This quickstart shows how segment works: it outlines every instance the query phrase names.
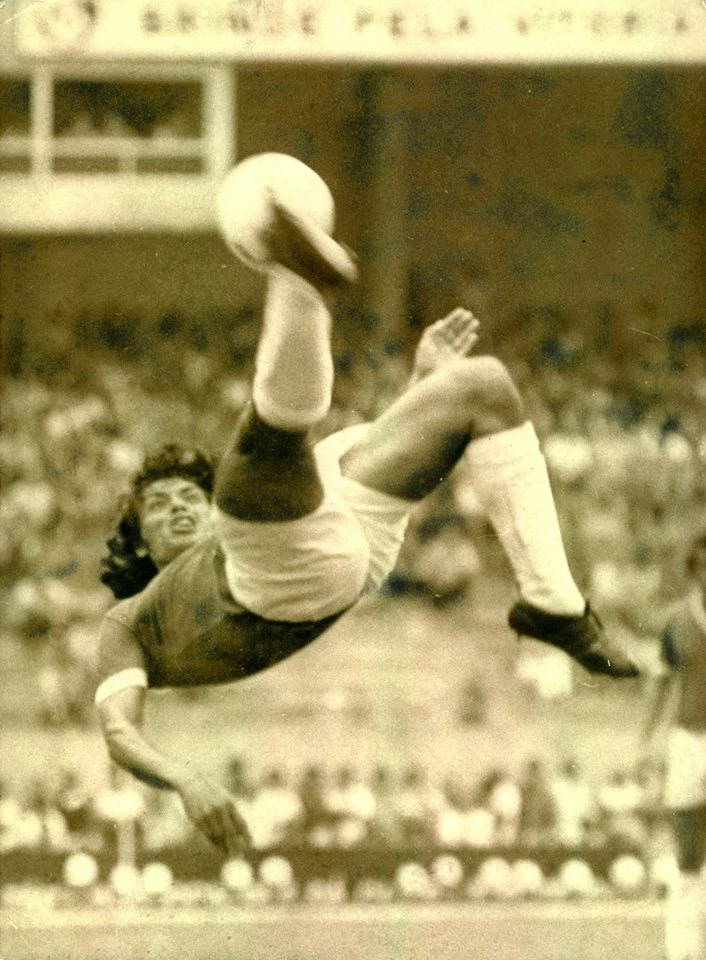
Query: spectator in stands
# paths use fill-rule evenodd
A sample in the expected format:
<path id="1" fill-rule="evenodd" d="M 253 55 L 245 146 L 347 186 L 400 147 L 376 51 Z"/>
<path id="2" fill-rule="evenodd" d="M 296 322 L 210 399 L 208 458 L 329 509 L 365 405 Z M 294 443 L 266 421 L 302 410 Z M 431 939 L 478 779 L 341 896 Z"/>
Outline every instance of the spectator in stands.
<path id="1" fill-rule="evenodd" d="M 69 768 L 65 768 L 60 771 L 56 797 L 57 806 L 64 818 L 74 849 L 99 851 L 101 844 L 100 830 L 95 815 L 92 792 L 76 770 Z"/>
<path id="2" fill-rule="evenodd" d="M 644 677 L 653 677 L 660 672 L 659 632 L 667 600 L 662 580 L 662 571 L 666 567 L 657 551 L 646 542 L 635 536 L 623 562 L 612 571 L 611 596 L 604 594 L 604 615 L 611 628 L 639 664 Z"/>
<path id="3" fill-rule="evenodd" d="M 71 848 L 71 838 L 64 818 L 56 803 L 55 792 L 49 779 L 38 777 L 29 784 L 28 797 L 19 824 L 19 834 L 17 848 L 39 853 L 68 852 Z"/>
<path id="4" fill-rule="evenodd" d="M 122 861 L 133 862 L 137 851 L 140 823 L 145 811 L 144 792 L 127 776 L 119 768 L 111 766 L 109 783 L 97 792 L 94 799 L 94 809 L 101 828 L 103 841 L 102 846 L 107 856 Z"/>
<path id="5" fill-rule="evenodd" d="M 566 759 L 560 765 L 557 775 L 552 784 L 552 792 L 557 814 L 555 839 L 560 845 L 572 849 L 576 849 L 586 842 L 590 830 L 596 822 L 596 805 L 591 785 L 584 779 L 580 766 L 574 759 Z"/>
<path id="6" fill-rule="evenodd" d="M 241 757 L 237 756 L 232 756 L 227 765 L 226 781 L 229 790 L 234 797 L 240 802 L 247 804 L 252 801 L 255 791 L 255 787 L 249 774 L 245 760 Z"/>
<path id="7" fill-rule="evenodd" d="M 248 807 L 242 809 L 242 814 L 246 819 L 252 839 L 253 846 L 257 849 L 267 849 L 295 842 L 300 835 L 302 818 L 304 813 L 303 804 L 299 794 L 289 785 L 287 775 L 284 769 L 276 767 L 265 772 Z"/>
<path id="8" fill-rule="evenodd" d="M 403 844 L 412 847 L 427 847 L 432 844 L 435 833 L 435 825 L 439 812 L 445 804 L 445 798 L 443 792 L 431 783 L 427 771 L 419 765 L 413 763 L 404 772 L 395 800 L 396 811 L 399 818 Z"/>
<path id="9" fill-rule="evenodd" d="M 333 825 L 334 839 L 335 845 L 342 847 L 357 846 L 367 838 L 370 825 L 376 813 L 376 799 L 372 789 L 364 782 L 359 773 L 352 765 L 344 764 L 336 771 L 333 781 L 325 791 L 323 797 L 324 805 Z"/>
<path id="10" fill-rule="evenodd" d="M 642 846 L 647 839 L 645 826 L 641 816 L 644 798 L 642 790 L 632 771 L 623 767 L 616 767 L 609 775 L 607 779 L 597 790 L 597 802 L 602 823 L 602 828 L 608 844 L 638 846 Z"/>
<path id="11" fill-rule="evenodd" d="M 334 845 L 334 833 L 332 820 L 328 810 L 325 798 L 326 790 L 326 777 L 323 767 L 318 764 L 312 764 L 305 768 L 299 780 L 298 791 L 302 804 L 303 810 L 301 826 L 304 841 L 313 847 L 328 847 Z"/>
<path id="12" fill-rule="evenodd" d="M 519 842 L 531 846 L 538 846 L 551 843 L 556 835 L 557 827 L 557 809 L 554 794 L 543 761 L 535 757 L 527 762 L 520 782 L 521 798 L 522 796 L 519 829 Z"/>
<path id="13" fill-rule="evenodd" d="M 482 783 L 480 793 L 483 803 L 492 813 L 494 820 L 494 843 L 499 846 L 511 846 L 516 842 L 518 833 L 522 801 L 522 796 L 518 783 L 504 771 L 498 769 L 490 771 Z"/>
<path id="14" fill-rule="evenodd" d="M 443 848 L 456 849 L 465 847 L 479 849 L 489 849 L 495 840 L 495 815 L 484 802 L 485 790 L 472 789 L 455 778 L 447 777 L 443 786 L 444 803 L 438 808 L 435 820 L 435 842 Z"/>
<path id="15" fill-rule="evenodd" d="M 521 791 L 517 782 L 505 771 L 497 771 L 494 776 L 488 792 L 488 806 L 495 818 L 495 843 L 501 846 L 511 846 L 516 843 L 518 835 L 522 801 Z"/>
<path id="16" fill-rule="evenodd" d="M 379 764 L 374 768 L 371 778 L 371 786 L 375 799 L 375 815 L 369 826 L 368 840 L 371 844 L 385 846 L 389 848 L 399 848 L 403 841 L 403 832 L 399 813 L 396 802 L 396 785 L 393 773 L 387 765 Z"/>
<path id="17" fill-rule="evenodd" d="M 0 853 L 10 852 L 22 846 L 24 809 L 18 790 L 9 786 L 4 780 L 0 780 Z"/>
<path id="18" fill-rule="evenodd" d="M 466 596 L 480 567 L 480 558 L 472 539 L 469 525 L 464 517 L 456 512 L 448 512 L 424 517 L 415 526 L 413 561 L 409 575 L 413 586 L 418 585 L 422 592 L 431 597 L 433 603 L 440 607 L 460 601 Z"/>
<path id="19" fill-rule="evenodd" d="M 482 783 L 479 789 L 463 810 L 462 833 L 462 842 L 464 846 L 474 849 L 490 849 L 496 844 L 496 820 L 495 815 L 488 805 L 486 787 Z"/>
<path id="20" fill-rule="evenodd" d="M 468 793 L 455 777 L 449 776 L 443 779 L 442 788 L 445 803 L 438 810 L 434 825 L 434 843 L 442 849 L 458 849 L 466 844 L 466 811 L 470 804 Z"/>
<path id="21" fill-rule="evenodd" d="M 140 820 L 140 841 L 142 851 L 150 857 L 158 857 L 166 852 L 193 842 L 195 830 L 188 820 L 184 818 L 178 798 L 174 794 L 162 791 L 149 791 L 145 798 L 145 808 Z"/>

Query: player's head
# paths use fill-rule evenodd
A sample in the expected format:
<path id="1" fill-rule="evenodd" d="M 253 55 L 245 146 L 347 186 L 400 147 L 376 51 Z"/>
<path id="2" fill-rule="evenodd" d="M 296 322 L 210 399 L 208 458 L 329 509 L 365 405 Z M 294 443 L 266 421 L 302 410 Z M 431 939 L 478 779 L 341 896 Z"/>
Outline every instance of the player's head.
<path id="1" fill-rule="evenodd" d="M 146 458 L 142 469 L 133 480 L 130 492 L 121 499 L 115 535 L 108 541 L 109 554 L 102 562 L 101 581 L 109 587 L 118 599 L 132 596 L 144 588 L 161 568 L 190 546 L 202 539 L 209 529 L 210 503 L 214 480 L 214 465 L 201 451 L 168 445 Z"/>

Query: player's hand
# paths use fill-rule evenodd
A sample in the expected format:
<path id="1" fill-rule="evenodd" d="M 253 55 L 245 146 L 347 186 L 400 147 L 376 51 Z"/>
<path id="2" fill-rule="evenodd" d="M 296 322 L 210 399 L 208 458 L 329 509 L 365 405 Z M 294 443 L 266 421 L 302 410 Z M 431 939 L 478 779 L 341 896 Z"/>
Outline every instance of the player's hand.
<path id="1" fill-rule="evenodd" d="M 238 811 L 234 797 L 222 786 L 216 782 L 200 776 L 194 776 L 179 785 L 178 789 L 187 815 L 199 830 L 214 844 L 230 856 L 240 855 L 251 846 L 251 837 L 246 823 Z"/>
<path id="2" fill-rule="evenodd" d="M 451 361 L 469 354 L 479 339 L 479 321 L 470 310 L 458 306 L 444 317 L 438 320 L 425 329 L 418 344 L 415 354 L 412 381 L 418 380 Z"/>

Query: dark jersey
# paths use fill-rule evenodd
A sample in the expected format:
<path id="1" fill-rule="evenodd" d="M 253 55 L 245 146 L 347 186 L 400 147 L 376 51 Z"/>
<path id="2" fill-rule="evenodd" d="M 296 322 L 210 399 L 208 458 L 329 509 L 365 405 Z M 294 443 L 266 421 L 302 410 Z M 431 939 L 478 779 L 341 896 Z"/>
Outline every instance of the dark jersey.
<path id="1" fill-rule="evenodd" d="M 706 730 L 706 614 L 701 596 L 698 592 L 693 592 L 673 608 L 662 637 L 662 659 L 669 668 L 679 674 L 681 688 L 676 723 L 687 728 L 701 731 Z"/>
<path id="2" fill-rule="evenodd" d="M 211 538 L 203 543 L 191 547 L 165 567 L 139 594 L 116 604 L 106 615 L 101 628 L 99 682 L 124 669 L 141 665 L 146 670 L 150 687 L 179 686 L 221 683 L 244 678 L 275 664 L 310 643 L 340 617 L 340 613 L 323 620 L 292 623 L 267 620 L 248 611 L 232 599 L 227 585 L 223 555 L 217 541 Z"/>

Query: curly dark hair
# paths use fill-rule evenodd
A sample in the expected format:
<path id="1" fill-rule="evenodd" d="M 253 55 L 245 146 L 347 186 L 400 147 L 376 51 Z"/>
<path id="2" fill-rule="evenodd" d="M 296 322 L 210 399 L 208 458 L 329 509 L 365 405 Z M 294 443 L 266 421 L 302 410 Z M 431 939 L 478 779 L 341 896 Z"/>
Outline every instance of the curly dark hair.
<path id="1" fill-rule="evenodd" d="M 211 459 L 197 449 L 187 449 L 170 443 L 147 457 L 140 472 L 135 476 L 129 492 L 123 495 L 119 503 L 119 514 L 114 535 L 107 542 L 109 554 L 101 560 L 101 582 L 110 588 L 116 599 L 125 599 L 143 590 L 158 572 L 156 565 L 145 550 L 141 535 L 139 520 L 139 503 L 141 494 L 149 484 L 159 479 L 177 476 L 193 481 L 211 497 L 213 491 L 215 468 Z"/>

